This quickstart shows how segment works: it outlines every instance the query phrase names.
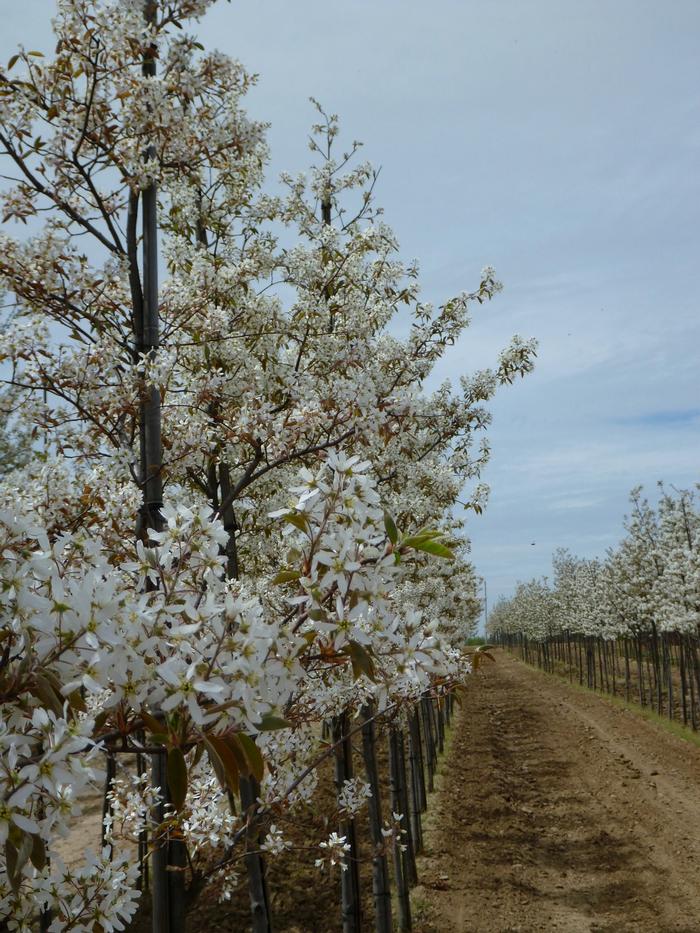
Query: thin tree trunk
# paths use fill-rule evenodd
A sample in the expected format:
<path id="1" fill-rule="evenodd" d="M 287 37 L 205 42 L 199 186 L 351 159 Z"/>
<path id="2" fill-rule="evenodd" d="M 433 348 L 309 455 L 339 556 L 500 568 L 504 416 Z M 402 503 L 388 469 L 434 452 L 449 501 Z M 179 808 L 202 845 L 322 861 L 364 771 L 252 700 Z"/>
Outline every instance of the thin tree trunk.
<path id="1" fill-rule="evenodd" d="M 401 816 L 399 824 L 401 835 L 394 835 L 392 850 L 395 882 L 397 897 L 399 932 L 404 933 L 412 928 L 411 919 L 409 886 L 410 870 L 409 861 L 412 856 L 412 843 L 405 799 L 404 787 L 405 783 L 405 764 L 403 760 L 399 739 L 400 735 L 398 728 L 392 725 L 389 734 L 389 775 L 392 812 Z"/>
<path id="2" fill-rule="evenodd" d="M 53 915 L 51 909 L 47 907 L 39 911 L 39 933 L 48 933 L 53 923 Z M 38 816 L 40 820 L 44 820 L 46 815 L 45 808 L 45 802 L 43 796 L 40 796 L 37 803 Z M 0 920 L 0 930 L 3 933 L 8 929 L 4 922 Z M 50 858 L 47 856 L 45 868 L 50 872 Z"/>
<path id="3" fill-rule="evenodd" d="M 350 848 L 347 857 L 347 869 L 341 872 L 341 912 L 343 933 L 362 933 L 359 869 L 359 856 L 355 823 L 354 819 L 348 817 L 341 820 L 340 831 Z M 333 740 L 336 744 L 335 753 L 335 780 L 338 797 L 343 789 L 344 782 L 353 778 L 352 746 L 351 740 L 347 735 L 347 712 L 333 719 Z"/>
<path id="4" fill-rule="evenodd" d="M 112 809 L 108 796 L 112 789 L 112 785 L 116 774 L 116 761 L 113 754 L 108 753 L 106 757 L 106 765 L 103 801 L 101 831 L 101 845 L 104 849 L 106 842 L 106 832 L 105 821 L 108 815 L 111 815 Z M 110 858 L 112 857 L 112 845 L 109 844 Z"/>
<path id="5" fill-rule="evenodd" d="M 655 622 L 652 621 L 652 659 L 654 674 L 656 701 L 656 710 L 658 715 L 662 715 L 663 701 L 661 663 L 659 647 L 659 641 Z"/>
<path id="6" fill-rule="evenodd" d="M 162 441 L 160 392 L 157 386 L 142 384 L 139 423 L 141 447 L 140 480 L 143 492 L 143 500 L 136 535 L 149 544 L 152 531 L 162 530 Z M 159 347 L 157 186 L 153 183 L 142 191 L 142 229 L 143 239 L 142 306 L 134 308 L 136 353 L 139 358 L 153 357 Z M 179 870 L 187 860 L 183 842 L 166 839 L 158 842 L 153 852 L 152 865 L 153 933 L 183 933 L 185 926 L 184 897 L 184 871 Z M 152 757 L 152 783 L 161 789 L 161 800 L 156 809 L 157 822 L 162 823 L 168 798 L 167 755 L 160 753 Z M 146 79 L 155 77 L 157 49 L 149 48 L 144 53 L 142 71 Z M 148 25 L 155 23 L 157 18 L 157 0 L 144 0 L 144 19 Z M 155 159 L 157 154 L 150 143 L 146 150 L 146 159 Z"/>
<path id="7" fill-rule="evenodd" d="M 427 809 L 427 799 L 422 736 L 421 731 L 419 708 L 415 708 L 409 716 L 409 734 L 411 746 L 410 759 L 415 766 L 416 795 L 419 812 L 423 814 Z M 421 847 L 422 845 L 422 832 L 421 834 Z"/>
<path id="8" fill-rule="evenodd" d="M 236 538 L 237 526 L 233 502 L 229 502 L 231 494 L 230 470 L 228 464 L 222 462 L 219 466 L 219 480 L 222 503 L 228 503 L 222 514 L 222 521 L 227 534 L 227 543 L 225 549 L 227 560 L 227 578 L 232 579 L 239 579 L 239 567 Z"/>
<path id="9" fill-rule="evenodd" d="M 430 711 L 428 707 L 429 700 L 422 696 L 420 704 L 420 717 L 423 723 L 423 727 L 426 765 L 427 765 L 427 792 L 431 794 L 434 790 L 434 776 L 435 760 L 434 739 Z M 426 808 L 427 806 L 427 796 L 426 798 Z"/>
<path id="10" fill-rule="evenodd" d="M 247 871 L 252 927 L 253 933 L 271 933 L 272 929 L 269 915 L 267 889 L 263 859 L 258 852 L 260 841 L 255 811 L 259 789 L 258 783 L 253 776 L 240 778 L 239 784 L 240 798 L 242 810 L 248 814 L 248 821 L 246 835 L 246 854 L 244 858 Z"/>
<path id="11" fill-rule="evenodd" d="M 141 892 L 145 892 L 149 890 L 150 883 L 149 872 L 148 843 L 148 824 L 144 821 L 143 826 L 139 833 L 138 842 L 139 875 L 138 886 Z M 144 772 L 144 757 L 139 753 L 136 757 L 136 769 L 139 776 Z M 142 733 L 139 740 L 143 741 L 143 735 Z"/>
<path id="12" fill-rule="evenodd" d="M 613 695 L 617 695 L 617 659 L 616 642 L 614 639 L 609 642 L 611 659 L 612 679 L 612 691 Z"/>
<path id="13" fill-rule="evenodd" d="M 420 747 L 415 736 L 416 729 L 413 712 L 408 715 L 409 731 L 409 749 L 408 758 L 410 779 L 408 788 L 409 806 L 409 816 L 415 854 L 422 852 L 421 798 L 420 793 Z"/>
<path id="14" fill-rule="evenodd" d="M 416 860 L 416 841 L 410 816 L 409 783 L 404 732 L 397 729 L 397 743 L 399 768 L 398 772 L 400 781 L 400 803 L 404 826 L 406 851 L 404 859 L 405 874 L 408 884 L 412 886 L 418 883 Z"/>
<path id="15" fill-rule="evenodd" d="M 634 637 L 635 653 L 635 659 L 637 668 L 638 682 L 638 689 L 640 705 L 644 706 L 646 705 L 645 701 L 646 693 L 644 686 L 640 635 L 636 633 Z"/>
<path id="16" fill-rule="evenodd" d="M 158 841 L 153 851 L 151 861 L 152 895 L 152 925 L 153 933 L 170 933 L 170 901 L 168 883 L 169 848 L 166 841 Z M 165 817 L 165 808 L 167 789 L 167 752 L 162 753 L 156 753 L 151 758 L 151 773 L 154 786 L 160 788 L 160 798 L 154 809 L 155 824 L 162 824 Z"/>
<path id="17" fill-rule="evenodd" d="M 671 651 L 672 647 L 670 643 L 668 634 L 664 633 L 662 637 L 663 658 L 667 685 L 667 711 L 669 720 L 673 720 L 675 712 L 674 703 L 674 690 L 672 674 L 672 658 Z"/>
<path id="18" fill-rule="evenodd" d="M 583 685 L 583 669 L 582 646 L 582 639 L 580 635 L 577 635 L 576 642 L 577 647 L 578 669 L 579 681 L 579 685 Z"/>
<path id="19" fill-rule="evenodd" d="M 682 634 L 679 637 L 679 654 L 678 659 L 679 665 L 680 687 L 681 711 L 683 724 L 687 726 L 688 722 L 687 693 L 688 686 L 687 681 L 685 651 L 685 640 Z"/>
<path id="20" fill-rule="evenodd" d="M 656 681 L 652 674 L 654 662 L 654 658 L 650 662 L 650 656 L 653 652 L 653 649 L 650 644 L 647 649 L 645 660 L 646 673 L 649 691 L 649 705 L 653 710 L 654 706 L 654 696 Z"/>
<path id="21" fill-rule="evenodd" d="M 605 639 L 602 638 L 598 640 L 599 655 L 601 691 L 605 690 L 609 694 L 610 690 L 607 663 L 607 645 Z"/>
<path id="22" fill-rule="evenodd" d="M 691 650 L 692 668 L 696 686 L 697 695 L 700 699 L 700 665 L 698 662 L 698 637 L 694 635 L 692 638 L 690 646 Z"/>
<path id="23" fill-rule="evenodd" d="M 688 674 L 688 678 L 690 693 L 690 707 L 691 725 L 694 730 L 697 730 L 698 726 L 696 699 L 696 693 L 693 666 L 694 666 L 694 642 L 691 636 L 684 639 L 686 647 L 686 663 L 689 667 Z"/>
<path id="24" fill-rule="evenodd" d="M 391 933 L 392 929 L 391 892 L 390 888 L 382 818 L 381 793 L 376 755 L 376 747 L 375 724 L 372 718 L 372 709 L 367 707 L 362 711 L 365 721 L 362 728 L 362 746 L 366 774 L 372 795 L 368 801 L 368 810 L 371 836 L 373 845 L 373 862 L 372 869 L 375 918 L 375 933 Z"/>
<path id="25" fill-rule="evenodd" d="M 269 933 L 272 929 L 272 917 L 266 881 L 265 861 L 256 844 L 246 855 L 245 862 L 248 878 L 249 896 L 251 907 L 252 930 L 256 933 Z M 222 511 L 222 519 L 227 535 L 227 540 L 224 550 L 226 557 L 226 574 L 228 579 L 239 579 L 240 571 L 236 538 L 237 526 L 231 492 L 230 470 L 227 463 L 219 463 L 218 480 L 222 503 L 228 503 Z M 239 785 L 241 804 L 244 809 L 254 807 L 257 794 L 257 782 L 251 777 L 241 779 Z M 248 836 L 249 840 L 257 836 L 254 827 L 257 822 L 255 816 L 251 814 L 251 827 Z M 213 494 L 216 495 L 216 475 L 215 471 L 211 482 Z M 217 502 L 214 507 L 219 507 Z"/>

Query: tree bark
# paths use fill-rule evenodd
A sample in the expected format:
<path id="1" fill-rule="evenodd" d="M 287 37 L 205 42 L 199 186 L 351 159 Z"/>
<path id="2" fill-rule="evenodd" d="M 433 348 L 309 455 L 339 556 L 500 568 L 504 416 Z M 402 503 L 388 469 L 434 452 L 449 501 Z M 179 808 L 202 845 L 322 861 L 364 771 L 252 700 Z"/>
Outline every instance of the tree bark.
<path id="1" fill-rule="evenodd" d="M 390 888 L 382 818 L 381 791 L 376 755 L 376 743 L 375 726 L 372 709 L 367 707 L 362 711 L 365 721 L 362 728 L 362 743 L 365 771 L 372 795 L 368 802 L 368 812 L 373 851 L 372 875 L 376 933 L 391 933 L 392 929 L 391 892 Z"/>
<path id="2" fill-rule="evenodd" d="M 361 911 L 359 868 L 359 855 L 355 823 L 354 818 L 341 819 L 340 834 L 345 836 L 346 842 L 350 847 L 347 857 L 347 868 L 341 872 L 341 912 L 343 933 L 361 933 L 362 924 Z M 345 781 L 353 778 L 352 743 L 347 734 L 347 712 L 333 719 L 333 740 L 335 744 L 335 779 L 337 794 L 340 795 Z"/>
<path id="3" fill-rule="evenodd" d="M 254 777 L 240 777 L 239 787 L 242 810 L 247 814 L 248 820 L 246 832 L 246 854 L 244 858 L 248 877 L 248 885 L 251 913 L 251 928 L 254 933 L 273 933 L 269 915 L 267 889 L 263 859 L 260 856 L 258 851 L 260 840 L 254 812 L 259 791 L 259 787 Z"/>
<path id="4" fill-rule="evenodd" d="M 412 930 L 409 885 L 416 882 L 415 863 L 413 859 L 413 843 L 407 811 L 407 802 L 405 790 L 405 765 L 401 740 L 401 733 L 397 727 L 391 726 L 389 736 L 389 764 L 391 803 L 393 812 L 401 815 L 400 825 L 403 837 L 393 837 L 393 855 L 394 873 L 397 892 L 398 920 L 401 933 Z M 413 863 L 413 872 L 410 870 Z"/>

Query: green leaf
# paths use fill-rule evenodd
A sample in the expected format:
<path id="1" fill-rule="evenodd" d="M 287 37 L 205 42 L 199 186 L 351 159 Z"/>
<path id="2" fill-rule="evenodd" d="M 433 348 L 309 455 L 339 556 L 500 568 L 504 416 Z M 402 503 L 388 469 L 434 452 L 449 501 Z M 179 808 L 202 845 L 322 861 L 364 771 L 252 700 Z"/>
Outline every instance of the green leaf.
<path id="1" fill-rule="evenodd" d="M 152 733 L 150 736 L 151 741 L 157 744 L 164 745 L 168 744 L 169 740 L 169 736 L 165 733 Z"/>
<path id="2" fill-rule="evenodd" d="M 139 716 L 150 733 L 155 734 L 161 734 L 163 729 L 163 725 L 149 713 L 142 709 Z"/>
<path id="3" fill-rule="evenodd" d="M 258 782 L 262 780 L 264 769 L 264 762 L 262 755 L 253 738 L 242 732 L 237 734 L 237 739 L 243 750 L 248 763 L 250 772 Z"/>
<path id="4" fill-rule="evenodd" d="M 194 755 L 192 763 L 192 767 L 195 768 L 201 759 L 205 749 L 205 746 L 203 742 L 200 742 L 195 748 Z"/>
<path id="5" fill-rule="evenodd" d="M 299 580 L 302 575 L 300 571 L 288 569 L 279 572 L 272 581 L 273 585 L 278 585 Z"/>
<path id="6" fill-rule="evenodd" d="M 439 530 L 433 530 L 426 528 L 422 528 L 413 536 L 422 539 L 430 539 L 439 538 L 443 536 L 443 532 Z"/>
<path id="7" fill-rule="evenodd" d="M 209 740 L 205 737 L 202 741 L 202 746 L 206 749 L 209 760 L 212 767 L 221 787 L 225 790 L 228 784 L 225 768 L 216 750 Z"/>
<path id="8" fill-rule="evenodd" d="M 8 837 L 5 842 L 5 866 L 8 879 L 12 888 L 15 893 L 19 890 L 20 880 L 17 869 L 18 861 L 18 856 L 17 849 Z"/>
<path id="9" fill-rule="evenodd" d="M 402 546 L 409 547 L 446 559 L 454 559 L 455 555 L 449 548 L 440 542 L 431 538 L 426 538 L 418 536 L 415 536 L 404 539 Z"/>
<path id="10" fill-rule="evenodd" d="M 19 829 L 17 832 L 11 833 L 12 838 L 8 837 L 5 844 L 6 866 L 6 872 L 13 891 L 17 893 L 21 883 L 23 869 L 30 857 L 33 849 L 33 836 Z"/>
<path id="11" fill-rule="evenodd" d="M 38 871 L 42 871 L 47 862 L 45 846 L 44 842 L 38 834 L 32 834 L 32 847 L 30 857 L 32 864 Z"/>
<path id="12" fill-rule="evenodd" d="M 110 713 L 106 710 L 102 710 L 95 718 L 95 725 L 94 734 L 97 735 L 102 730 L 108 719 Z"/>
<path id="13" fill-rule="evenodd" d="M 283 520 L 288 523 L 293 525 L 303 532 L 308 533 L 308 520 L 304 514 L 299 512 L 290 512 L 282 516 Z"/>
<path id="14" fill-rule="evenodd" d="M 247 775 L 249 772 L 249 764 L 242 747 L 238 740 L 238 734 L 231 734 L 218 737 L 232 753 L 236 762 L 237 769 L 240 775 Z"/>
<path id="15" fill-rule="evenodd" d="M 455 555 L 453 551 L 444 544 L 435 540 L 430 540 L 421 543 L 417 549 L 439 557 L 451 560 L 455 559 Z"/>
<path id="16" fill-rule="evenodd" d="M 48 678 L 41 674 L 35 674 L 33 687 L 30 689 L 34 696 L 41 701 L 44 705 L 58 716 L 62 716 L 63 712 L 63 703 L 50 682 Z"/>
<path id="17" fill-rule="evenodd" d="M 42 674 L 50 684 L 55 692 L 63 703 L 62 684 L 60 680 L 56 675 L 56 674 L 49 669 L 45 669 Z"/>
<path id="18" fill-rule="evenodd" d="M 171 800 L 175 808 L 178 812 L 182 810 L 184 806 L 187 794 L 188 778 L 187 767 L 184 755 L 180 748 L 173 748 L 168 751 L 167 766 L 167 770 L 168 784 Z"/>
<path id="19" fill-rule="evenodd" d="M 401 540 L 401 545 L 408 544 L 414 547 L 419 543 L 441 538 L 443 537 L 443 533 L 438 531 L 426 531 L 422 530 L 406 537 Z"/>
<path id="20" fill-rule="evenodd" d="M 414 548 L 419 544 L 424 542 L 427 540 L 431 540 L 425 538 L 419 534 L 415 535 L 411 535 L 406 537 L 401 540 L 401 548 L 405 547 Z"/>
<path id="21" fill-rule="evenodd" d="M 398 529 L 392 516 L 386 510 L 384 513 L 384 524 L 387 535 L 393 546 L 397 544 L 399 537 Z"/>
<path id="22" fill-rule="evenodd" d="M 491 647 L 489 646 L 479 646 L 473 654 L 471 659 L 473 668 L 475 671 L 479 670 L 483 657 L 495 663 L 495 657 L 484 647 Z"/>
<path id="23" fill-rule="evenodd" d="M 67 697 L 70 708 L 73 713 L 78 712 L 87 712 L 87 706 L 83 697 L 81 694 L 80 690 L 75 690 Z"/>
<path id="24" fill-rule="evenodd" d="M 372 681 L 375 676 L 375 671 L 373 659 L 367 649 L 362 645 L 354 641 L 349 641 L 347 652 L 350 656 L 354 678 L 357 679 L 364 674 Z"/>
<path id="25" fill-rule="evenodd" d="M 254 725 L 258 732 L 273 731 L 282 729 L 291 728 L 293 724 L 283 718 L 267 712 L 262 718 L 261 722 Z"/>
<path id="26" fill-rule="evenodd" d="M 9 72 L 14 66 L 20 57 L 19 54 L 14 54 L 9 60 L 7 68 Z"/>
<path id="27" fill-rule="evenodd" d="M 222 786 L 230 789 L 232 793 L 238 793 L 239 774 L 237 762 L 232 750 L 221 737 L 210 735 L 204 738 L 212 765 Z"/>

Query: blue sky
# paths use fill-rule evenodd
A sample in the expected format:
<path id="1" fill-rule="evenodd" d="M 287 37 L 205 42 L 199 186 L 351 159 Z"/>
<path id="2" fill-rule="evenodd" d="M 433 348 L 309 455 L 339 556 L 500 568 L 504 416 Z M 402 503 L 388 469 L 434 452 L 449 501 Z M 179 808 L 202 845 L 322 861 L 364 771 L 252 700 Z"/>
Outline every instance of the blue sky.
<path id="1" fill-rule="evenodd" d="M 489 365 L 514 332 L 540 339 L 539 368 L 525 381 L 503 391 L 493 405 L 492 459 L 485 477 L 493 492 L 484 517 L 469 519 L 475 565 L 488 581 L 490 598 L 511 591 L 517 579 L 548 572 L 552 549 L 563 545 L 582 555 L 600 554 L 620 537 L 629 489 L 643 483 L 653 495 L 657 479 L 683 487 L 700 480 L 700 340 L 698 236 L 700 225 L 700 4 L 695 0 L 386 0 L 220 0 L 199 30 L 204 41 L 236 56 L 262 77 L 248 104 L 252 116 L 271 122 L 272 174 L 307 165 L 306 134 L 313 115 L 307 98 L 312 94 L 340 116 L 347 137 L 365 141 L 365 156 L 383 167 L 377 195 L 401 241 L 403 257 L 420 259 L 425 297 L 437 302 L 476 283 L 482 265 L 495 265 L 506 291 L 478 313 L 466 337 L 451 351 L 436 377 L 443 379 Z M 51 0 L 4 1 L 0 56 L 8 58 L 17 42 L 50 50 Z"/>

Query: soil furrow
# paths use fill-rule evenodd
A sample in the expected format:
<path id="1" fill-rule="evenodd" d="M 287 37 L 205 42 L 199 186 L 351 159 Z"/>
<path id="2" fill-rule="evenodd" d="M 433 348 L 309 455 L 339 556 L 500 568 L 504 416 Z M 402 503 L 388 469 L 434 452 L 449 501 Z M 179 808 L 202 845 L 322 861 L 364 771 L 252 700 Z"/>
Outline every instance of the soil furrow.
<path id="1" fill-rule="evenodd" d="M 422 933 L 532 933 L 549 930 L 570 933 L 700 933 L 700 749 L 595 694 L 583 692 L 499 652 L 497 663 L 475 676 L 469 684 L 430 819 L 427 852 L 419 873 L 423 882 L 416 895 L 417 929 Z"/>

